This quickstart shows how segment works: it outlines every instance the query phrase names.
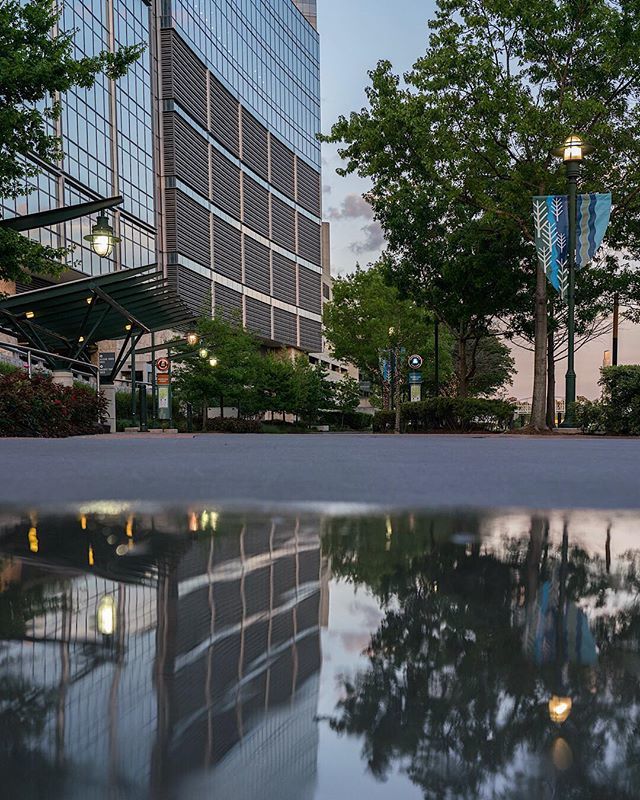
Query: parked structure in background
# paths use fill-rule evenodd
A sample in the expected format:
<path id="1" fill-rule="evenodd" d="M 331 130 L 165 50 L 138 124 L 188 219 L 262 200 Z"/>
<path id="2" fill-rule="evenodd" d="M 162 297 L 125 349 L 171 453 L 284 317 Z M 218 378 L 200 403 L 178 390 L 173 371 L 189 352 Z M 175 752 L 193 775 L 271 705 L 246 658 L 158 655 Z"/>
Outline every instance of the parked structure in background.
<path id="1" fill-rule="evenodd" d="M 116 82 L 101 76 L 92 90 L 74 89 L 61 98 L 63 111 L 56 128 L 63 140 L 64 161 L 45 166 L 33 193 L 21 200 L 4 202 L 2 215 L 23 214 L 120 194 L 125 202 L 108 216 L 119 242 L 108 257 L 100 259 L 84 240 L 96 219 L 88 217 L 30 233 L 53 246 L 75 245 L 73 268 L 64 279 L 94 275 L 156 263 L 194 312 L 235 313 L 269 347 L 287 347 L 308 352 L 321 349 L 321 200 L 320 147 L 315 137 L 320 128 L 319 38 L 316 28 L 316 2 L 246 0 L 242 5 L 220 0 L 166 0 L 161 5 L 140 0 L 106 0 L 101 5 L 89 0 L 62 0 L 61 30 L 77 30 L 74 40 L 80 56 L 142 42 L 149 45 L 125 77 Z M 137 380 L 148 380 L 149 357 L 136 358 Z M 8 287 L 19 292 L 47 284 L 38 278 L 31 286 Z M 99 348 L 108 358 L 117 347 L 104 341 Z"/>
<path id="2" fill-rule="evenodd" d="M 323 335 L 322 340 L 322 351 L 310 353 L 309 359 L 312 364 L 321 364 L 327 371 L 327 379 L 332 382 L 340 381 L 343 377 L 348 376 L 360 381 L 360 376 L 358 368 L 347 362 L 338 360 L 331 354 L 328 342 Z M 325 221 L 322 225 L 322 304 L 329 302 L 333 299 L 333 280 L 331 272 L 331 254 L 330 223 Z M 369 400 L 370 392 L 370 387 L 368 391 L 363 391 L 359 410 L 372 414 L 374 410 Z"/>

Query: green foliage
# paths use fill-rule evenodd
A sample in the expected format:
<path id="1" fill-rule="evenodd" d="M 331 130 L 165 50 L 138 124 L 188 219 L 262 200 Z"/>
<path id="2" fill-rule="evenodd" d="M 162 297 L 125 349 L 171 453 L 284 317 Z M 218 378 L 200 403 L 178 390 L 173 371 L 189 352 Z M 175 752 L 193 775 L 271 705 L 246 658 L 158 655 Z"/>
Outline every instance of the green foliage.
<path id="1" fill-rule="evenodd" d="M 336 409 L 341 412 L 342 428 L 344 424 L 345 415 L 350 413 L 353 414 L 359 406 L 360 400 L 360 391 L 359 382 L 350 376 L 345 375 L 338 381 L 331 384 L 332 402 Z"/>
<path id="2" fill-rule="evenodd" d="M 594 433 L 603 432 L 622 435 L 640 435 L 640 365 L 625 365 L 602 368 L 599 383 L 602 387 L 602 399 L 595 402 L 583 400 L 575 404 L 575 411 L 577 423 L 585 433 Z"/>
<path id="3" fill-rule="evenodd" d="M 6 375 L 15 373 L 20 372 L 22 368 L 16 365 L 0 360 L 0 375 Z"/>
<path id="4" fill-rule="evenodd" d="M 260 359 L 258 368 L 253 396 L 244 405 L 248 408 L 253 408 L 257 412 L 263 412 L 284 413 L 293 411 L 294 403 L 293 387 L 294 365 L 286 351 L 275 353 L 270 353 Z"/>
<path id="5" fill-rule="evenodd" d="M 509 428 L 513 420 L 514 408 L 511 404 L 504 401 L 473 398 L 434 397 L 422 402 L 403 404 L 401 410 L 401 422 L 404 432 L 452 431 L 465 432 L 476 430 L 504 430 Z M 379 412 L 374 416 L 373 429 L 377 432 L 390 432 L 394 430 L 395 416 L 394 412 Z"/>
<path id="6" fill-rule="evenodd" d="M 173 357 L 174 369 L 174 392 L 179 401 L 191 403 L 203 412 L 203 428 L 206 423 L 205 409 L 214 405 L 242 407 L 244 401 L 253 406 L 252 394 L 255 388 L 259 370 L 260 351 L 257 341 L 252 334 L 245 330 L 238 319 L 229 321 L 221 317 L 210 318 L 204 317 L 198 321 L 197 330 L 201 342 L 196 348 L 185 345 L 178 346 L 178 354 Z M 197 353 L 204 347 L 208 352 L 207 358 L 201 358 Z M 217 366 L 211 366 L 208 360 L 214 356 L 217 360 Z"/>
<path id="7" fill-rule="evenodd" d="M 638 52 L 640 47 L 640 18 L 628 4 L 597 0 L 588 3 L 531 1 L 438 0 L 426 53 L 401 80 L 385 60 L 372 71 L 366 92 L 370 107 L 338 120 L 325 140 L 338 144 L 345 164 L 342 174 L 356 173 L 373 183 L 367 197 L 388 241 L 387 275 L 410 297 L 434 310 L 464 347 L 498 324 L 504 329 L 533 336 L 534 306 L 539 319 L 546 317 L 545 283 L 535 307 L 536 258 L 533 243 L 531 195 L 565 192 L 564 165 L 549 152 L 575 130 L 595 144 L 596 152 L 585 161 L 581 191 L 613 191 L 614 207 L 606 239 L 611 251 L 624 251 L 629 262 L 611 257 L 603 270 L 586 269 L 577 273 L 578 321 L 607 312 L 616 289 L 631 301 L 640 289 L 633 261 L 640 253 L 640 133 Z M 544 341 L 538 341 L 536 373 L 544 371 Z M 554 298 L 557 318 L 563 316 L 561 300 Z M 544 340 L 544 324 L 537 337 Z"/>
<path id="8" fill-rule="evenodd" d="M 103 73 L 113 80 L 121 77 L 144 50 L 143 44 L 122 48 L 115 53 L 105 51 L 79 59 L 74 58 L 74 39 L 76 31 L 60 31 L 56 29 L 61 17 L 61 6 L 51 0 L 5 0 L 0 6 L 0 198 L 15 198 L 31 191 L 30 182 L 40 171 L 32 156 L 47 162 L 56 162 L 63 157 L 61 140 L 54 133 L 53 123 L 61 114 L 62 103 L 57 97 L 74 88 L 88 89 L 93 86 L 98 75 Z M 62 269 L 61 258 L 69 251 L 47 247 L 11 231 L 0 230 L 0 280 L 29 280 L 29 273 L 55 274 Z"/>
<path id="9" fill-rule="evenodd" d="M 230 433 L 237 433 L 241 434 L 248 433 L 262 433 L 262 423 L 258 420 L 254 420 L 238 418 L 226 418 L 219 417 L 207 419 L 207 431 L 213 432 Z"/>
<path id="10" fill-rule="evenodd" d="M 323 314 L 325 333 L 335 357 L 352 363 L 371 378 L 372 383 L 379 393 L 382 386 L 382 377 L 379 360 L 379 351 L 390 347 L 389 329 L 394 327 L 396 339 L 408 354 L 419 353 L 426 360 L 423 369 L 425 381 L 433 381 L 434 351 L 433 327 L 434 319 L 431 314 L 411 300 L 401 300 L 398 290 L 386 283 L 383 266 L 378 264 L 365 271 L 358 267 L 353 274 L 334 280 L 332 302 L 325 304 Z M 451 373 L 451 340 L 445 332 L 440 342 L 440 375 L 443 382 L 447 381 Z"/>
<path id="11" fill-rule="evenodd" d="M 362 431 L 370 429 L 372 425 L 373 415 L 367 413 L 356 411 L 352 411 L 343 413 L 334 409 L 321 411 L 317 419 L 317 424 L 322 425 L 328 425 L 332 428 L 337 429 L 343 429 L 355 431 Z"/>
<path id="12" fill-rule="evenodd" d="M 326 378 L 326 370 L 319 364 L 311 365 L 306 356 L 298 356 L 293 363 L 292 390 L 292 411 L 303 421 L 312 425 L 317 421 L 319 410 L 330 408 L 332 404 L 331 387 Z"/>
<path id="13" fill-rule="evenodd" d="M 495 336 L 484 336 L 477 341 L 477 346 L 467 353 L 467 393 L 472 396 L 491 396 L 511 383 L 512 378 L 516 371 L 515 364 L 510 348 L 502 341 Z"/>
<path id="14" fill-rule="evenodd" d="M 0 436 L 62 437 L 100 432 L 100 422 L 104 422 L 106 415 L 106 400 L 102 394 L 98 395 L 89 387 L 66 387 L 54 382 L 50 375 L 35 375 L 31 380 L 23 370 L 0 374 Z"/>

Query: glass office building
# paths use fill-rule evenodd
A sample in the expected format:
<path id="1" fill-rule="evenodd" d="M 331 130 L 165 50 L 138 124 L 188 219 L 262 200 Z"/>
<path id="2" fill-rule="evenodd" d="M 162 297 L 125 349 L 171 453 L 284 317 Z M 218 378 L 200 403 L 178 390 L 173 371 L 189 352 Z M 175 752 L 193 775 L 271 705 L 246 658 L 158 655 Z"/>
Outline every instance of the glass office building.
<path id="1" fill-rule="evenodd" d="M 110 219 L 122 241 L 108 258 L 99 258 L 83 239 L 95 221 L 87 217 L 31 233 L 45 243 L 56 247 L 75 245 L 69 259 L 69 265 L 87 274 L 96 274 L 153 263 L 156 259 L 155 185 L 152 138 L 153 95 L 151 85 L 151 54 L 148 47 L 125 77 L 115 82 L 101 75 L 92 89 L 75 88 L 62 97 L 62 115 L 51 130 L 62 137 L 64 157 L 59 163 L 49 165 L 34 181 L 36 190 L 22 199 L 3 201 L 5 215 L 30 213 L 122 194 L 125 202 L 116 210 L 109 212 Z M 150 8 L 143 0 L 63 0 L 60 30 L 77 32 L 74 38 L 74 55 L 79 58 L 131 44 L 146 43 L 150 40 Z"/>
<path id="2" fill-rule="evenodd" d="M 321 344 L 321 208 L 320 147 L 315 137 L 320 128 L 319 44 L 312 4 L 284 0 L 166 0 L 160 20 L 159 81 L 161 120 L 163 251 L 168 273 L 194 310 L 236 315 L 266 342 L 313 351 Z"/>

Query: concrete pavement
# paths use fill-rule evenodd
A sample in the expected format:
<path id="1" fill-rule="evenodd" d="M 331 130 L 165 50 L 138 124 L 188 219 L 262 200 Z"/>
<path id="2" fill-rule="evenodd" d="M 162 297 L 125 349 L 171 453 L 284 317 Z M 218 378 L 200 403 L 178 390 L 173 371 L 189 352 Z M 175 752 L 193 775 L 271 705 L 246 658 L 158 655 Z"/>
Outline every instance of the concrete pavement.
<path id="1" fill-rule="evenodd" d="M 0 505 L 38 506 L 108 499 L 175 503 L 198 501 L 225 503 L 371 503 L 389 507 L 422 508 L 431 507 L 628 508 L 640 508 L 640 440 L 579 437 L 560 437 L 412 435 L 196 435 L 171 436 L 110 436 L 61 439 L 0 439 Z"/>

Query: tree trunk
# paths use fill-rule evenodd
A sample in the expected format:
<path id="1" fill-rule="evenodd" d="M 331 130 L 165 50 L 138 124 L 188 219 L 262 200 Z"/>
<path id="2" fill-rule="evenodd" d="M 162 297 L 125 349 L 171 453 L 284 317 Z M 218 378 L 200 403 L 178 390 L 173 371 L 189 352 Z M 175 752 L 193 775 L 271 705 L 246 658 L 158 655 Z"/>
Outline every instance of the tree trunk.
<path id="1" fill-rule="evenodd" d="M 547 354 L 547 398 L 546 421 L 548 428 L 555 428 L 555 356 L 554 331 L 549 331 L 548 335 Z"/>
<path id="2" fill-rule="evenodd" d="M 202 431 L 206 433 L 207 427 L 208 405 L 206 399 L 203 404 L 202 415 Z"/>
<path id="3" fill-rule="evenodd" d="M 534 374 L 531 419 L 531 426 L 538 430 L 546 430 L 546 397 L 547 383 L 546 376 L 547 310 L 546 275 L 543 267 L 537 262 L 536 271 L 535 318 L 534 365 Z"/>
<path id="4" fill-rule="evenodd" d="M 457 366 L 458 376 L 458 390 L 457 394 L 461 399 L 467 396 L 468 387 L 467 378 L 467 341 L 465 336 L 460 335 L 458 339 L 458 362 Z"/>
<path id="5" fill-rule="evenodd" d="M 224 419 L 224 399 L 221 395 L 220 400 L 220 414 L 222 419 Z"/>

